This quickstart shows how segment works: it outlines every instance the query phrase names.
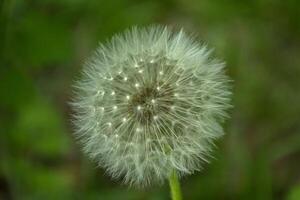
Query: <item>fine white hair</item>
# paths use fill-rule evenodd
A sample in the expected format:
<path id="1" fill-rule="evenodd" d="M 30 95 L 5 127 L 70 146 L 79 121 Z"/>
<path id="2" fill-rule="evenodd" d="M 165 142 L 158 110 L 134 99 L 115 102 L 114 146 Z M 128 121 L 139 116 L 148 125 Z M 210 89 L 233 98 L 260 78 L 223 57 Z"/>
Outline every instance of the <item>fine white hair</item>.
<path id="1" fill-rule="evenodd" d="M 213 141 L 223 135 L 221 124 L 226 115 L 226 111 L 229 106 L 230 92 L 229 80 L 224 71 L 224 63 L 212 58 L 209 50 L 189 36 L 182 30 L 175 32 L 166 27 L 160 26 L 153 26 L 144 28 L 135 27 L 113 37 L 110 42 L 100 45 L 84 66 L 82 78 L 75 84 L 75 96 L 72 102 L 74 113 L 75 133 L 82 145 L 85 152 L 110 174 L 113 178 L 122 178 L 125 183 L 141 186 L 163 182 L 170 174 L 175 169 L 180 176 L 191 173 L 202 168 L 203 162 L 208 162 L 213 145 Z"/>

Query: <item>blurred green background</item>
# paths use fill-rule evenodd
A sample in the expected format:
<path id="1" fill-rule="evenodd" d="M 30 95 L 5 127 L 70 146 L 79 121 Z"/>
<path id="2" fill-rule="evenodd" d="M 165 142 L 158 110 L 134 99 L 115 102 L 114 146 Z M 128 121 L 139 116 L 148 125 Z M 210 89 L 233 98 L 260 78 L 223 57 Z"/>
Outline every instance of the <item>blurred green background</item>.
<path id="1" fill-rule="evenodd" d="M 276 199 L 299 200 L 300 196 L 300 4 L 298 0 L 204 0 L 200 1 L 182 0 L 154 0 L 150 1 L 128 0 L 0 0 L 1 15 L 0 22 L 0 199 L 87 199 L 158 200 L 169 199 L 168 185 L 156 186 L 142 190 L 122 186 L 119 182 L 113 181 L 104 172 L 82 154 L 72 135 L 71 112 L 68 103 L 71 97 L 71 84 L 79 74 L 84 61 L 99 44 L 113 35 L 133 25 L 146 25 L 156 23 L 185 28 L 188 32 L 195 33 L 211 47 L 215 48 L 214 54 L 227 61 L 227 73 L 234 81 L 234 93 L 231 112 L 232 118 L 225 123 L 226 134 L 224 138 L 218 141 L 214 159 L 206 165 L 204 170 L 181 180 L 185 200 L 218 199 L 232 199 L 261 200 Z"/>

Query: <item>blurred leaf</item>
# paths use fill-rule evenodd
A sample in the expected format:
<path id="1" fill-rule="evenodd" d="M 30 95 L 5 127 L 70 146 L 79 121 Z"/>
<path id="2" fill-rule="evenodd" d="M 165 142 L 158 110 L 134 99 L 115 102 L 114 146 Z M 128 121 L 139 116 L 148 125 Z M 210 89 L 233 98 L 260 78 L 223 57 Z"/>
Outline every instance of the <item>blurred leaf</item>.
<path id="1" fill-rule="evenodd" d="M 64 24 L 64 20 L 46 15 L 43 13 L 35 11 L 31 11 L 24 16 L 19 25 L 14 27 L 14 31 L 16 32 L 16 40 L 11 42 L 15 47 L 15 53 L 23 63 L 18 63 L 26 68 L 31 67 L 40 67 L 65 61 L 69 59 L 72 51 L 71 46 L 71 31 L 69 27 Z"/>
<path id="2" fill-rule="evenodd" d="M 11 111 L 31 101 L 32 100 L 30 99 L 34 97 L 34 90 L 33 83 L 31 79 L 31 77 L 27 76 L 23 71 L 17 68 L 13 67 L 6 66 L 4 65 L 5 66 L 0 66 L 0 101 L 0 109 L 10 110 Z"/>
<path id="3" fill-rule="evenodd" d="M 300 185 L 297 185 L 291 188 L 287 197 L 287 200 L 299 200 L 300 198 Z"/>
<path id="4" fill-rule="evenodd" d="M 49 103 L 42 99 L 37 98 L 33 101 L 26 105 L 26 104 L 21 108 L 18 119 L 15 126 L 14 133 L 15 141 L 17 148 L 25 152 L 28 151 L 35 155 L 44 156 L 59 156 L 66 153 L 69 148 L 69 141 L 65 134 L 66 133 L 62 125 L 62 120 L 61 116 L 53 106 Z"/>
<path id="5" fill-rule="evenodd" d="M 59 169 L 53 170 L 49 168 L 44 167 L 24 159 L 20 159 L 18 160 L 10 160 L 14 163 L 11 163 L 9 171 L 13 171 L 14 182 L 10 183 L 15 186 L 14 187 L 15 192 L 14 196 L 18 199 L 52 199 L 64 199 L 69 196 L 70 199 L 70 193 L 72 184 L 72 180 L 70 175 L 68 171 L 63 169 Z"/>

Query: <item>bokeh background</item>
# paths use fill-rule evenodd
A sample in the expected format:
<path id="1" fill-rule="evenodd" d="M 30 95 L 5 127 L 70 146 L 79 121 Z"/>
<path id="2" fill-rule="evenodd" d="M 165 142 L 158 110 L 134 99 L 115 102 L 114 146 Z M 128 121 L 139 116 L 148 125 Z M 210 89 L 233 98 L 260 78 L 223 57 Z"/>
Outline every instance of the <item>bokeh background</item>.
<path id="1" fill-rule="evenodd" d="M 154 0 L 150 1 L 126 0 L 0 0 L 0 176 L 0 199 L 50 199 L 157 200 L 169 199 L 168 185 L 156 186 L 142 190 L 122 186 L 119 182 L 111 180 L 107 174 L 82 154 L 72 134 L 71 111 L 68 102 L 71 97 L 71 85 L 74 79 L 79 76 L 82 64 L 100 42 L 104 42 L 114 34 L 134 25 L 163 24 L 170 25 L 176 28 L 183 27 L 215 49 L 214 54 L 227 62 L 227 73 L 234 81 L 233 107 L 230 112 L 232 117 L 224 125 L 226 132 L 225 137 L 217 142 L 214 158 L 211 163 L 206 165 L 204 170 L 181 180 L 185 200 L 212 199 L 232 199 L 261 200 L 276 199 L 299 200 L 300 196 L 300 4 L 298 0 L 203 0 L 199 1 L 185 0 Z"/>

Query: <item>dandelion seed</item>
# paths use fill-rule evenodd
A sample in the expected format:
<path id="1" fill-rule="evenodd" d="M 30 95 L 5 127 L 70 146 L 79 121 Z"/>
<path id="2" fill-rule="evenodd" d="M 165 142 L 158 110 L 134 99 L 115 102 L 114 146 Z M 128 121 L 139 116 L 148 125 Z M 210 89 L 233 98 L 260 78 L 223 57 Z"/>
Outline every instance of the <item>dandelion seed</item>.
<path id="1" fill-rule="evenodd" d="M 142 131 L 141 128 L 136 128 L 136 132 L 141 132 Z"/>

